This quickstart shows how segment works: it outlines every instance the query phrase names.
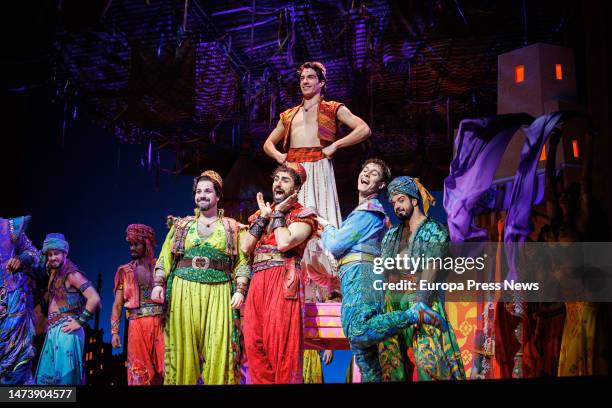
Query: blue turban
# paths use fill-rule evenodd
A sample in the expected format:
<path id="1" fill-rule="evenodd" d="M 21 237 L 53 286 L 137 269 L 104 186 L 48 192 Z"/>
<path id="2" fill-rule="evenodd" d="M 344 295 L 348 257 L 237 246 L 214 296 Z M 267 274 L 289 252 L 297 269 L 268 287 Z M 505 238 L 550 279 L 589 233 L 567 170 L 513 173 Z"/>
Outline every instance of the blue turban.
<path id="1" fill-rule="evenodd" d="M 64 234 L 58 233 L 48 233 L 43 243 L 42 253 L 46 255 L 47 251 L 52 249 L 55 250 L 59 250 L 65 252 L 67 255 L 69 251 L 69 245 L 65 238 Z"/>
<path id="2" fill-rule="evenodd" d="M 392 196 L 395 194 L 403 194 L 418 200 L 419 205 L 422 206 L 423 213 L 427 214 L 430 204 L 435 205 L 435 199 L 429 192 L 420 182 L 418 178 L 414 178 L 407 176 L 399 176 L 392 180 L 387 188 L 388 200 L 390 201 Z"/>

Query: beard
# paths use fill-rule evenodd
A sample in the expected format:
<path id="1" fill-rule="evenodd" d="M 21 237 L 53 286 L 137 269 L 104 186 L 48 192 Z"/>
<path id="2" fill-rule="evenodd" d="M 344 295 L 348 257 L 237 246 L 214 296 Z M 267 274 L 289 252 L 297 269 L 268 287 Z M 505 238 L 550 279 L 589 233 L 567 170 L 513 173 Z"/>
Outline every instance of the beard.
<path id="1" fill-rule="evenodd" d="M 210 209 L 212 205 L 212 202 L 208 200 L 204 199 L 200 199 L 197 203 L 199 209 L 203 211 L 206 211 Z"/>
<path id="2" fill-rule="evenodd" d="M 402 210 L 402 211 L 398 213 L 396 212 L 395 214 L 398 219 L 402 221 L 405 221 L 410 219 L 412 215 L 413 211 L 413 210 L 410 211 L 406 210 Z"/>
<path id="3" fill-rule="evenodd" d="M 65 257 L 64 259 L 57 261 L 49 261 L 48 266 L 49 264 L 49 268 L 54 269 L 61 269 L 65 263 Z"/>
<path id="4" fill-rule="evenodd" d="M 280 203 L 286 199 L 292 194 L 290 191 L 288 192 L 279 188 L 273 191 L 273 200 L 275 204 L 279 204 Z M 282 190 L 282 195 L 277 195 L 277 193 L 281 192 Z"/>
<path id="5" fill-rule="evenodd" d="M 132 260 L 137 260 L 143 258 L 144 254 L 139 254 L 135 252 L 131 252 L 130 255 Z"/>

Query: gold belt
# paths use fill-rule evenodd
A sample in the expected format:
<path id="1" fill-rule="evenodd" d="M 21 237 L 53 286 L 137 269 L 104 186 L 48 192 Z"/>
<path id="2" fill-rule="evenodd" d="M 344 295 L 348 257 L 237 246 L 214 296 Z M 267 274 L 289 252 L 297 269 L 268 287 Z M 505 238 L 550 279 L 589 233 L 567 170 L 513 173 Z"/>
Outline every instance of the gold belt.
<path id="1" fill-rule="evenodd" d="M 366 262 L 373 262 L 376 257 L 373 255 L 368 254 L 364 253 L 354 253 L 346 256 L 341 259 L 338 264 L 338 267 L 351 262 L 359 262 L 357 261 Z"/>
<path id="2" fill-rule="evenodd" d="M 260 253 L 255 255 L 253 260 L 253 264 L 264 262 L 272 260 L 280 261 L 284 261 L 284 256 L 280 253 Z"/>

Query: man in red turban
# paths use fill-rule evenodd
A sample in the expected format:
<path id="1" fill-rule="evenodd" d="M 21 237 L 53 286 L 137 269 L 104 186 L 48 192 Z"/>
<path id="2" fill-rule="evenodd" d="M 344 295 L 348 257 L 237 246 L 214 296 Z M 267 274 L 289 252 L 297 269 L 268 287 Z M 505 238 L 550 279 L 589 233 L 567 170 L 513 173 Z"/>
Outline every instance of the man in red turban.
<path id="1" fill-rule="evenodd" d="M 112 310 L 111 321 L 112 344 L 114 348 L 121 348 L 121 341 L 119 333 L 122 309 L 125 305 L 129 326 L 127 348 L 127 355 L 128 385 L 158 385 L 163 383 L 164 367 L 164 340 L 162 320 L 163 305 L 152 301 L 151 296 L 155 263 L 154 248 L 156 243 L 155 232 L 152 227 L 142 224 L 132 224 L 127 227 L 126 234 L 126 240 L 129 244 L 132 261 L 119 267 L 115 275 L 114 286 L 115 299 Z"/>

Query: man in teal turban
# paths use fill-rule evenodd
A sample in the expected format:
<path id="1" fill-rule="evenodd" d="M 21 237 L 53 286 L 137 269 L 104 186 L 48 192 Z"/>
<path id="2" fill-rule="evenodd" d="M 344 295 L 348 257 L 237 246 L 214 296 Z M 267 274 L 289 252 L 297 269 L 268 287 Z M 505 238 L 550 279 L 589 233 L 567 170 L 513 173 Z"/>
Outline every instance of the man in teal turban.
<path id="1" fill-rule="evenodd" d="M 414 325 L 402 330 L 400 334 L 387 340 L 381 345 L 380 358 L 384 381 L 410 381 L 412 377 L 411 363 L 407 361 L 407 349 L 413 347 L 418 380 L 465 379 L 465 373 L 455 335 L 449 321 L 449 330 L 442 331 L 433 326 L 424 324 Z M 388 186 L 388 198 L 400 223 L 388 230 L 382 242 L 382 258 L 394 258 L 398 255 L 412 257 L 444 257 L 449 236 L 445 227 L 437 221 L 427 215 L 430 205 L 435 203 L 435 199 L 416 178 L 401 176 L 394 179 Z M 406 310 L 423 305 L 427 305 L 448 322 L 443 303 L 435 292 L 416 290 L 408 290 L 401 292 L 386 292 L 386 311 Z M 408 275 L 399 271 L 389 271 L 387 278 L 390 282 L 406 279 L 417 281 L 419 276 L 430 282 L 435 280 L 436 270 L 424 269 Z"/>
<path id="2" fill-rule="evenodd" d="M 36 383 L 40 385 L 81 385 L 85 383 L 83 356 L 85 341 L 84 326 L 100 306 L 100 298 L 97 292 L 88 279 L 68 257 L 69 245 L 62 233 L 49 233 L 44 241 L 42 252 L 45 258 L 47 272 L 49 276 L 48 292 L 49 296 L 49 304 L 47 320 L 48 329 L 38 365 L 36 375 Z"/>

